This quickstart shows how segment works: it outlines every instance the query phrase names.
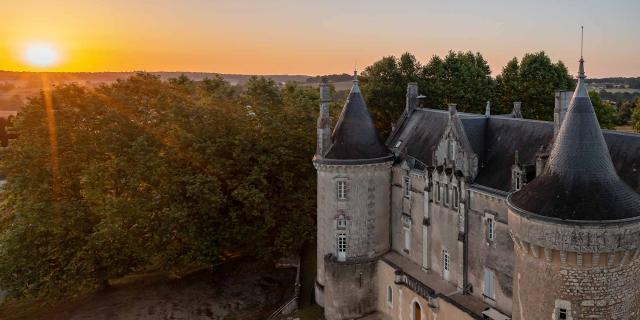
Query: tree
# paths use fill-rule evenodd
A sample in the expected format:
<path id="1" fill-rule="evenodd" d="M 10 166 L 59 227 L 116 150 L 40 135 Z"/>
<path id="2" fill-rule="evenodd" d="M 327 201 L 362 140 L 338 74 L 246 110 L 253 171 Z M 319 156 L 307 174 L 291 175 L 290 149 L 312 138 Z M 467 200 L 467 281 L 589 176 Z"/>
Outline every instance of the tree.
<path id="1" fill-rule="evenodd" d="M 503 69 L 502 73 L 497 78 L 497 109 L 503 112 L 511 110 L 513 101 L 519 101 L 523 103 L 522 111 L 525 118 L 544 120 L 553 120 L 554 96 L 556 90 L 572 90 L 575 84 L 561 60 L 554 64 L 544 51 L 533 53 L 526 53 L 519 65 L 516 58 L 512 59 Z"/>
<path id="2" fill-rule="evenodd" d="M 616 111 L 614 106 L 609 103 L 602 100 L 596 91 L 589 91 L 589 96 L 592 103 L 601 128 L 604 129 L 615 129 Z"/>
<path id="3" fill-rule="evenodd" d="M 490 76 L 491 72 L 487 62 L 480 53 L 450 51 L 444 59 L 436 56 L 432 57 L 430 61 L 423 69 L 422 75 L 424 79 L 425 105 L 437 108 L 446 108 L 446 103 L 456 103 L 458 111 L 478 113 L 484 112 L 485 102 L 493 97 L 495 88 L 494 80 Z"/>
<path id="4" fill-rule="evenodd" d="M 633 128 L 636 132 L 640 133 L 640 98 L 639 98 L 635 100 L 635 106 L 632 113 L 631 120 L 631 124 Z"/>
<path id="5" fill-rule="evenodd" d="M 366 102 L 374 120 L 376 128 L 382 137 L 386 137 L 390 133 L 391 124 L 396 122 L 404 109 L 407 84 L 418 80 L 418 74 L 421 67 L 416 58 L 411 53 L 404 53 L 399 59 L 393 56 L 387 56 L 367 67 L 362 73 L 359 78 Z"/>
<path id="6" fill-rule="evenodd" d="M 43 95 L 31 99 L 18 117 L 16 125 L 20 138 L 1 151 L 0 170 L 8 176 L 1 195 L 4 200 L 0 205 L 0 284 L 13 297 L 63 295 L 102 286 L 110 279 L 145 270 L 168 270 L 193 265 L 209 265 L 238 254 L 267 259 L 295 251 L 314 236 L 315 174 L 309 158 L 314 152 L 314 136 L 318 99 L 316 90 L 289 84 L 282 88 L 266 78 L 251 78 L 242 94 L 218 78 L 195 82 L 185 77 L 163 81 L 149 73 L 139 75 L 94 89 L 66 85 L 53 89 L 50 100 Z"/>

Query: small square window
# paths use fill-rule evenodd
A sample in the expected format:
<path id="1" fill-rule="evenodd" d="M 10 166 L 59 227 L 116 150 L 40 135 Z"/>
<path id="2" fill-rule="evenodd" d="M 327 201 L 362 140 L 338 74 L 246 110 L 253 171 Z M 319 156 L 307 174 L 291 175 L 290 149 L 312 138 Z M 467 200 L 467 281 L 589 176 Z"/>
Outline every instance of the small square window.
<path id="1" fill-rule="evenodd" d="M 336 225 L 337 229 L 346 229 L 347 225 L 347 220 L 343 215 L 336 220 Z"/>
<path id="2" fill-rule="evenodd" d="M 401 218 L 403 226 L 408 228 L 411 227 L 412 221 L 412 220 L 409 214 L 403 213 L 401 216 Z"/>
<path id="3" fill-rule="evenodd" d="M 558 320 L 567 320 L 567 310 L 562 308 L 558 309 Z"/>
<path id="4" fill-rule="evenodd" d="M 394 146 L 394 148 L 398 148 L 402 143 L 402 140 L 398 140 Z"/>

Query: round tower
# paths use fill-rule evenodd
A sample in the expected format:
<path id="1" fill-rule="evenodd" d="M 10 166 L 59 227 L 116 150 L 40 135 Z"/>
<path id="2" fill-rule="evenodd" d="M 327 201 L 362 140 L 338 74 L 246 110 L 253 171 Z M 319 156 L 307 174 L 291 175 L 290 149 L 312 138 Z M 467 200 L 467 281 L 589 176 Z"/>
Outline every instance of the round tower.
<path id="1" fill-rule="evenodd" d="M 640 196 L 619 178 L 613 164 L 585 85 L 584 62 L 581 57 L 578 83 L 556 138 L 547 164 L 542 174 L 517 192 L 508 197 L 508 223 L 514 243 L 515 259 L 513 278 L 513 319 L 640 319 L 640 265 L 638 247 L 640 243 Z"/>
<path id="2" fill-rule="evenodd" d="M 318 146 L 323 152 L 317 152 L 313 161 L 317 171 L 317 265 L 316 302 L 324 307 L 326 320 L 360 318 L 376 309 L 376 259 L 390 249 L 389 222 L 392 154 L 380 140 L 359 88 L 357 78 L 354 74 L 353 86 L 329 142 L 321 135 L 323 131 L 319 129 Z M 321 117 L 325 117 L 322 111 L 328 109 L 322 104 L 326 100 L 328 87 L 324 86 L 321 90 Z M 318 121 L 324 125 L 328 121 Z"/>

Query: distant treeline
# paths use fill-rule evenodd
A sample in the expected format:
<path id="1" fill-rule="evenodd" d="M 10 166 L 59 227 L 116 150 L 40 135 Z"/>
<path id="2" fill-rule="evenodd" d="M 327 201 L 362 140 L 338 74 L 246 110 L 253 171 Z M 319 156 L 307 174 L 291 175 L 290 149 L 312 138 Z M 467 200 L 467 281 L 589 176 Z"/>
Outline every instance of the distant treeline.
<path id="1" fill-rule="evenodd" d="M 348 73 L 344 73 L 340 74 L 321 75 L 307 78 L 306 81 L 308 83 L 315 83 L 320 82 L 324 79 L 325 79 L 330 82 L 339 82 L 348 81 L 353 79 L 353 75 L 347 74 Z"/>
<path id="2" fill-rule="evenodd" d="M 588 82 L 592 84 L 594 83 L 601 84 L 617 84 L 629 87 L 635 89 L 640 89 L 640 77 L 610 77 L 608 78 L 589 79 Z"/>

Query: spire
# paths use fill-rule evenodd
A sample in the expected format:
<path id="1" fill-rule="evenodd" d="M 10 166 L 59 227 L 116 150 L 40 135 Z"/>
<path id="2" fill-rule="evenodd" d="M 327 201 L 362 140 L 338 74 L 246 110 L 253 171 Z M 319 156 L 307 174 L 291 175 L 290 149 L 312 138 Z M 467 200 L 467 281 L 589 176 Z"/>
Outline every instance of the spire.
<path id="1" fill-rule="evenodd" d="M 351 164 L 355 164 L 374 163 L 388 161 L 394 156 L 380 140 L 376 129 L 358 85 L 357 71 L 354 71 L 353 85 L 343 109 L 332 134 L 330 147 L 323 159 L 318 159 L 318 161 L 330 164 L 346 163 Z"/>
<path id="2" fill-rule="evenodd" d="M 579 79 L 579 82 L 587 76 L 585 76 L 584 67 L 583 50 L 584 30 L 583 26 L 581 26 L 581 41 L 580 58 L 579 63 L 580 61 L 579 67 L 579 71 L 578 75 Z"/>

